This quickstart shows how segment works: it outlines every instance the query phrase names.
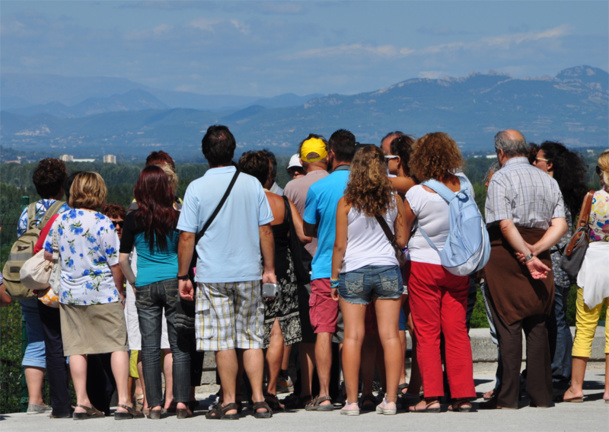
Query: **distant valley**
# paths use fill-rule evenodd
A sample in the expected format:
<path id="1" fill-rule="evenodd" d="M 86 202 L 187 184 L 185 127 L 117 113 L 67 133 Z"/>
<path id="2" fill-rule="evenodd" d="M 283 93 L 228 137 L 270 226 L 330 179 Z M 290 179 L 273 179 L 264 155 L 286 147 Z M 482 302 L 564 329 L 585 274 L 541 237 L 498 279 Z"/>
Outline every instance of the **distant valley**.
<path id="1" fill-rule="evenodd" d="M 515 79 L 503 74 L 472 74 L 466 77 L 435 79 L 410 79 L 380 90 L 354 95 L 283 95 L 262 99 L 241 96 L 201 95 L 160 90 L 116 78 L 70 78 L 47 75 L 26 76 L 6 74 L 2 76 L 1 93 L 0 141 L 3 148 L 16 152 L 46 151 L 50 154 L 100 158 L 104 154 L 114 154 L 125 160 L 140 159 L 152 150 L 165 149 L 181 162 L 201 159 L 200 140 L 209 124 L 226 124 L 234 132 L 240 151 L 265 147 L 283 156 L 293 153 L 301 140 L 310 132 L 320 133 L 328 137 L 336 128 L 350 129 L 361 143 L 377 143 L 386 132 L 398 129 L 416 136 L 433 131 L 447 131 L 467 152 L 492 150 L 493 135 L 500 129 L 513 128 L 521 130 L 529 141 L 558 140 L 575 148 L 608 147 L 609 74 L 603 70 L 586 66 L 577 66 L 560 72 L 554 77 Z"/>

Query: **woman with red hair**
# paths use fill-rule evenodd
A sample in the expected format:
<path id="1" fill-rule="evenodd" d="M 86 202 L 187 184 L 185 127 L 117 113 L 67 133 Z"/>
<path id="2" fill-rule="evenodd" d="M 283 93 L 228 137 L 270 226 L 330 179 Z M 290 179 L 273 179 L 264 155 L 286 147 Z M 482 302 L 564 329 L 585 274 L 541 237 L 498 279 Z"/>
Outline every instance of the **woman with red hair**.
<path id="1" fill-rule="evenodd" d="M 192 414 L 187 407 L 190 397 L 189 354 L 179 349 L 177 333 L 174 320 L 179 300 L 177 275 L 178 271 L 177 250 L 179 234 L 176 229 L 179 213 L 174 207 L 174 196 L 169 177 L 161 167 L 152 164 L 143 169 L 134 188 L 134 196 L 138 205 L 137 210 L 127 215 L 123 229 L 119 259 L 120 267 L 129 283 L 135 288 L 140 331 L 142 340 L 142 358 L 146 397 L 150 411 L 149 418 L 160 419 L 162 410 L 162 394 L 160 358 L 161 324 L 163 309 L 167 322 L 168 337 L 173 357 L 173 388 L 174 402 L 177 402 L 177 418 L 185 418 Z M 134 246 L 137 251 L 137 278 L 133 273 L 129 261 L 129 255 Z"/>

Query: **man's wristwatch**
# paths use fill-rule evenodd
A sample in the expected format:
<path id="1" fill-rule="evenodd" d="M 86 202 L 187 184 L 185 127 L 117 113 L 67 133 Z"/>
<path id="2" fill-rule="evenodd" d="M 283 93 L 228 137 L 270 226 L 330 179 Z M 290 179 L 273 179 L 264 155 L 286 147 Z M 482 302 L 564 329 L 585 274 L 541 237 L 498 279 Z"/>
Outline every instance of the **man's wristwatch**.
<path id="1" fill-rule="evenodd" d="M 525 263 L 529 261 L 535 257 L 531 252 L 526 258 L 525 256 Z"/>
<path id="2" fill-rule="evenodd" d="M 180 280 L 184 281 L 189 279 L 189 275 L 187 274 L 183 275 L 179 275 L 178 274 L 177 279 Z"/>

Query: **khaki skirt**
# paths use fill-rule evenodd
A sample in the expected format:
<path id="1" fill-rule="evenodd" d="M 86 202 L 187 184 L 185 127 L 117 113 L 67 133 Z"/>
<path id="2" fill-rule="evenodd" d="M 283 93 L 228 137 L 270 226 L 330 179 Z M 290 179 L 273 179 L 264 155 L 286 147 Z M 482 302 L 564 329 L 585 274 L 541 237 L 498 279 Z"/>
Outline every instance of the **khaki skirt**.
<path id="1" fill-rule="evenodd" d="M 118 302 L 104 304 L 83 306 L 60 304 L 60 317 L 64 354 L 66 356 L 77 355 L 109 353 L 117 351 L 128 351 L 128 343 L 126 326 L 122 304 Z"/>

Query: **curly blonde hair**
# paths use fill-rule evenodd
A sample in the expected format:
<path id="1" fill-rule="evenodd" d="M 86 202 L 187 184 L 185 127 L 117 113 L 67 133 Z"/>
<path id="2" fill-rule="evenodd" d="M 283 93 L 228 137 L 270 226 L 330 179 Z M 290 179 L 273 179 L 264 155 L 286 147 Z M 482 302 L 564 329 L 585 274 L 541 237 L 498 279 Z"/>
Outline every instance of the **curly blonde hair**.
<path id="1" fill-rule="evenodd" d="M 462 167 L 463 163 L 462 155 L 456 143 L 448 134 L 441 132 L 436 132 L 427 134 L 416 140 L 409 164 L 410 172 L 420 181 L 431 179 L 435 179 L 440 180 L 451 174 L 456 170 Z"/>
<path id="2" fill-rule="evenodd" d="M 392 186 L 387 174 L 387 168 L 385 162 L 383 150 L 373 145 L 369 145 L 364 147 L 357 151 L 352 161 L 350 177 L 344 196 L 346 202 L 367 215 L 372 217 L 384 215 L 394 204 L 392 197 Z"/>

